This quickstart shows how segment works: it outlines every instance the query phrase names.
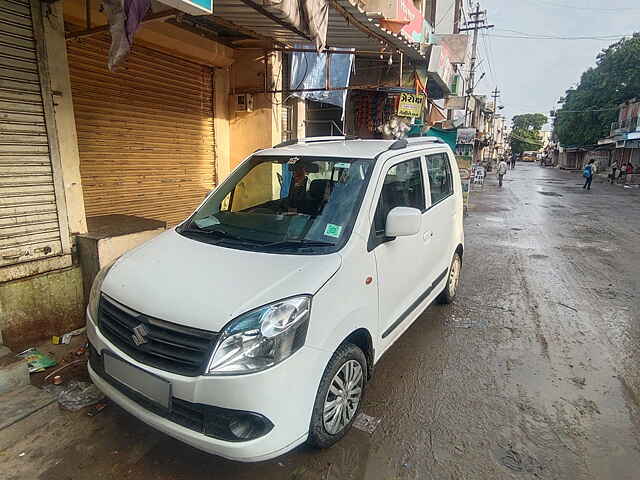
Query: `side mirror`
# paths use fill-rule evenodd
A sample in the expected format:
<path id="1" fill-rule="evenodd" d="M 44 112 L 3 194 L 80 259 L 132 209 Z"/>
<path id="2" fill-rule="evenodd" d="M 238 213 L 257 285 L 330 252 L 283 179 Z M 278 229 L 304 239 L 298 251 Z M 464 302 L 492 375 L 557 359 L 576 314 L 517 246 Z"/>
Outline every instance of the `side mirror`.
<path id="1" fill-rule="evenodd" d="M 416 235 L 421 229 L 422 214 L 419 209 L 408 207 L 395 207 L 388 213 L 386 221 L 385 232 L 385 237 L 395 237 Z"/>

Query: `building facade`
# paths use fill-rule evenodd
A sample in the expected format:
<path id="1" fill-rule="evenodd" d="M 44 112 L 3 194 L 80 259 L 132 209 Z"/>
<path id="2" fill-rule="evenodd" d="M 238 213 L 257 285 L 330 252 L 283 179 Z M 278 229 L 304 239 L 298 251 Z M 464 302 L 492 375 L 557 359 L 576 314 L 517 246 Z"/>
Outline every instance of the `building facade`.
<path id="1" fill-rule="evenodd" d="M 189 6 L 182 9 L 155 3 L 140 25 L 126 59 L 111 72 L 110 22 L 99 2 L 81 0 L 47 3 L 34 0 L 14 0 L 0 4 L 0 39 L 5 47 L 0 55 L 0 311 L 0 341 L 16 350 L 84 325 L 84 307 L 95 271 L 128 249 L 181 222 L 232 169 L 255 150 L 311 133 L 313 122 L 322 106 L 297 97 L 289 77 L 294 48 L 314 49 L 321 43 L 337 51 L 351 49 L 356 67 L 373 62 L 377 72 L 388 71 L 389 78 L 380 75 L 366 85 L 349 83 L 343 89 L 374 97 L 395 110 L 399 91 L 417 91 L 423 82 L 428 95 L 442 98 L 452 92 L 451 58 L 438 54 L 436 67 L 429 69 L 429 52 L 437 1 L 393 0 L 386 16 L 381 13 L 382 4 L 351 0 L 300 3 L 311 9 L 326 6 L 326 35 L 305 29 L 276 5 L 265 6 L 218 0 L 215 15 L 194 15 Z M 354 119 L 355 109 L 347 104 L 338 114 L 341 122 Z M 431 98 L 427 98 L 424 118 L 432 117 Z M 325 109 L 322 115 L 336 116 Z"/>

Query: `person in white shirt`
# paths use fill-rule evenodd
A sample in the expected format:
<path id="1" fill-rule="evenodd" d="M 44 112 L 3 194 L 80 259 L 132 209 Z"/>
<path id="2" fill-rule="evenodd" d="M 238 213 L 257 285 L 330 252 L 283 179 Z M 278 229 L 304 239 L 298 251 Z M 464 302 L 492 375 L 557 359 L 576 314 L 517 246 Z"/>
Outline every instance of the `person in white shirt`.
<path id="1" fill-rule="evenodd" d="M 503 179 L 503 178 L 507 171 L 508 167 L 506 162 L 503 158 L 498 165 L 497 172 L 498 176 L 499 186 L 502 187 Z"/>

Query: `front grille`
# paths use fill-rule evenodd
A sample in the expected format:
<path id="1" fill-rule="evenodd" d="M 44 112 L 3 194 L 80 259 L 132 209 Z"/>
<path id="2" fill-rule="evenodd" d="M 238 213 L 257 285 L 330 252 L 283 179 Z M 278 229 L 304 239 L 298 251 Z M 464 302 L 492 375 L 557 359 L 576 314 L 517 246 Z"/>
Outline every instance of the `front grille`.
<path id="1" fill-rule="evenodd" d="M 106 337 L 116 346 L 128 355 L 141 363 L 166 371 L 187 376 L 196 376 L 203 373 L 219 334 L 212 332 L 183 326 L 150 317 L 132 310 L 120 304 L 107 296 L 102 295 L 99 302 L 98 325 L 101 333 Z M 145 343 L 140 343 L 141 337 Z"/>
<path id="2" fill-rule="evenodd" d="M 150 400 L 146 397 L 106 374 L 104 370 L 103 356 L 98 353 L 91 344 L 89 350 L 90 356 L 89 360 L 91 367 L 97 375 L 126 396 L 137 403 L 144 408 L 160 416 L 197 432 L 204 433 L 205 418 L 204 405 L 196 404 L 173 397 L 172 397 L 169 410 L 158 404 Z"/>
<path id="3" fill-rule="evenodd" d="M 203 404 L 195 403 L 172 397 L 168 409 L 153 401 L 107 374 L 104 368 L 104 357 L 95 349 L 93 345 L 89 344 L 89 363 L 94 372 L 118 391 L 144 408 L 168 420 L 192 430 L 216 438 L 233 442 L 250 440 L 250 439 L 236 437 L 229 427 L 234 419 L 250 417 L 258 422 L 258 429 L 255 438 L 266 434 L 274 427 L 273 423 L 263 416 L 255 413 L 235 410 Z"/>

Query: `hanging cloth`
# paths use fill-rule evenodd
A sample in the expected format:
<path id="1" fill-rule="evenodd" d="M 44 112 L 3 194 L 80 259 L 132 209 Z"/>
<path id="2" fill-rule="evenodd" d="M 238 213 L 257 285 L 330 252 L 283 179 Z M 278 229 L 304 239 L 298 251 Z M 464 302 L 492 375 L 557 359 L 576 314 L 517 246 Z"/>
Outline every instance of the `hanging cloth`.
<path id="1" fill-rule="evenodd" d="M 115 71 L 120 64 L 124 61 L 128 54 L 133 43 L 134 36 L 151 5 L 151 0 L 103 0 L 103 4 L 110 28 L 111 38 L 111 44 L 108 61 L 108 67 L 111 72 Z"/>

